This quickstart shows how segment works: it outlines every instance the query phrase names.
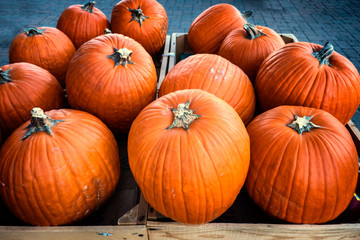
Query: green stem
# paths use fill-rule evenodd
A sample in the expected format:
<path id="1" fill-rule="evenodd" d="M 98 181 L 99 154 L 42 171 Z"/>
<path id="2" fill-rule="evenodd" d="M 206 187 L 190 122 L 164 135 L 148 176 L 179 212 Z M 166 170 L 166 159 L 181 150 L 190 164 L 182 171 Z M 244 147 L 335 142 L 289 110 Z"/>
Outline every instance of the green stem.
<path id="1" fill-rule="evenodd" d="M 109 29 L 107 28 L 104 30 L 104 34 L 111 34 L 113 32 Z"/>
<path id="2" fill-rule="evenodd" d="M 265 37 L 266 35 L 266 34 L 262 32 L 253 25 L 248 23 L 246 24 L 244 24 L 244 29 L 247 33 L 247 39 L 248 37 L 251 41 L 252 40 L 256 38 L 264 35 Z"/>
<path id="3" fill-rule="evenodd" d="M 168 127 L 165 129 L 171 129 L 175 127 L 180 128 L 182 127 L 183 128 L 186 130 L 188 130 L 189 126 L 192 122 L 202 116 L 198 115 L 197 115 L 193 113 L 194 111 L 190 109 L 189 108 L 190 102 L 189 100 L 185 103 L 178 104 L 178 108 L 177 109 L 171 108 L 171 110 L 174 115 L 174 119 L 172 124 Z"/>
<path id="4" fill-rule="evenodd" d="M 326 42 L 323 48 L 322 48 L 318 51 L 313 50 L 315 51 L 312 54 L 312 56 L 316 57 L 319 61 L 320 65 L 325 64 L 326 64 L 330 66 L 332 65 L 329 63 L 329 59 L 334 51 L 334 48 L 332 44 L 328 42 Z"/>
<path id="5" fill-rule="evenodd" d="M 295 119 L 291 124 L 287 124 L 285 125 L 293 129 L 299 133 L 301 135 L 305 130 L 305 132 L 309 132 L 311 128 L 318 128 L 322 127 L 315 124 L 310 121 L 312 117 L 313 116 L 307 117 L 309 116 L 299 117 L 295 114 L 294 115 Z"/>
<path id="6" fill-rule="evenodd" d="M 93 13 L 93 9 L 95 5 L 96 2 L 94 1 L 89 1 L 89 2 L 85 4 L 82 8 L 84 10 L 88 12 Z"/>
<path id="7" fill-rule="evenodd" d="M 11 82 L 10 76 L 9 73 L 10 69 L 9 69 L 5 71 L 3 71 L 0 67 L 0 85 L 6 83 Z"/>
<path id="8" fill-rule="evenodd" d="M 117 49 L 114 47 L 113 46 L 114 52 L 112 55 L 106 56 L 111 59 L 115 62 L 115 66 L 122 65 L 125 67 L 127 67 L 127 64 L 135 64 L 131 60 L 132 51 L 126 48 L 118 49 Z"/>
<path id="9" fill-rule="evenodd" d="M 31 27 L 25 29 L 25 34 L 30 37 L 33 36 L 42 34 L 44 29 L 39 29 Z"/>
<path id="10" fill-rule="evenodd" d="M 144 15 L 140 7 L 140 4 L 139 7 L 136 9 L 126 8 L 131 12 L 132 20 L 131 18 L 130 22 L 132 21 L 136 21 L 140 24 L 140 28 L 142 26 L 142 22 L 145 21 L 146 18 L 150 18 L 149 17 Z"/>
<path id="11" fill-rule="evenodd" d="M 66 120 L 56 120 L 52 119 L 45 114 L 41 108 L 34 107 L 31 111 L 32 116 L 30 125 L 28 126 L 28 130 L 24 136 L 20 139 L 24 140 L 30 136 L 32 134 L 38 132 L 45 132 L 49 134 L 50 135 L 52 135 L 51 128 L 58 123 Z"/>

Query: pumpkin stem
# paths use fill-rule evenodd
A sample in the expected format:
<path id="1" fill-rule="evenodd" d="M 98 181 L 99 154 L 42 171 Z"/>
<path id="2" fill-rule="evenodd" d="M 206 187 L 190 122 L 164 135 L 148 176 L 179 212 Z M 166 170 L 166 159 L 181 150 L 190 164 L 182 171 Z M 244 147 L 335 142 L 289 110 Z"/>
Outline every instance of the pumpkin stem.
<path id="1" fill-rule="evenodd" d="M 247 10 L 249 11 L 245 11 L 241 12 L 241 13 L 244 18 L 248 18 L 251 17 L 254 11 L 252 10 Z"/>
<path id="2" fill-rule="evenodd" d="M 24 140 L 30 136 L 32 134 L 38 132 L 45 132 L 51 135 L 52 135 L 51 128 L 55 125 L 60 122 L 64 121 L 66 120 L 56 120 L 52 119 L 45 114 L 41 108 L 36 107 L 31 110 L 31 116 L 32 114 L 30 126 L 29 124 L 27 133 L 20 139 Z"/>
<path id="3" fill-rule="evenodd" d="M 96 2 L 94 1 L 89 1 L 89 2 L 85 4 L 82 8 L 84 10 L 88 12 L 93 13 L 93 9 L 95 5 Z"/>
<path id="4" fill-rule="evenodd" d="M 112 55 L 106 56 L 111 59 L 115 62 L 115 66 L 117 66 L 120 64 L 124 66 L 125 67 L 127 67 L 127 64 L 135 64 L 131 60 L 132 51 L 126 48 L 118 49 L 117 49 L 114 47 L 113 46 L 114 52 Z"/>
<path id="5" fill-rule="evenodd" d="M 265 35 L 263 36 L 268 36 L 260 30 L 256 28 L 257 27 L 251 24 L 247 23 L 246 25 L 245 23 L 243 27 L 244 29 L 247 33 L 247 38 L 251 40 L 255 39 L 256 38 Z"/>
<path id="6" fill-rule="evenodd" d="M 171 110 L 174 115 L 174 120 L 172 124 L 168 127 L 165 129 L 171 129 L 175 127 L 181 128 L 179 127 L 181 127 L 185 129 L 186 130 L 188 130 L 189 126 L 192 122 L 202 116 L 198 115 L 197 115 L 193 113 L 194 111 L 190 109 L 189 108 L 190 103 L 189 99 L 186 103 L 182 103 L 178 104 L 178 108 L 176 109 L 175 109 L 171 107 Z"/>
<path id="7" fill-rule="evenodd" d="M 0 85 L 6 83 L 11 82 L 10 75 L 8 74 L 10 70 L 11 69 L 9 69 L 5 71 L 3 71 L 0 67 Z"/>
<path id="8" fill-rule="evenodd" d="M 311 54 L 319 60 L 320 65 L 325 64 L 331 66 L 329 62 L 329 59 L 334 51 L 334 48 L 332 44 L 328 42 L 326 42 L 323 48 L 321 48 L 318 52 L 314 50 L 315 51 Z"/>
<path id="9" fill-rule="evenodd" d="M 111 34 L 113 32 L 109 29 L 107 28 L 104 30 L 104 34 Z"/>
<path id="10" fill-rule="evenodd" d="M 131 13 L 132 18 L 129 22 L 133 21 L 137 21 L 140 25 L 140 27 L 142 26 L 142 22 L 145 21 L 146 18 L 150 18 L 147 16 L 145 16 L 140 8 L 140 4 L 139 7 L 136 9 L 127 8 L 132 14 Z"/>
<path id="11" fill-rule="evenodd" d="M 293 129 L 299 133 L 301 135 L 305 130 L 305 132 L 309 132 L 311 128 L 320 128 L 321 126 L 315 124 L 310 121 L 312 117 L 313 116 L 307 117 L 309 116 L 300 117 L 295 114 L 294 113 L 295 119 L 291 124 L 287 124 L 285 125 Z"/>
<path id="12" fill-rule="evenodd" d="M 31 27 L 25 29 L 25 34 L 29 37 L 42 34 L 43 33 L 43 29 L 39 29 Z"/>

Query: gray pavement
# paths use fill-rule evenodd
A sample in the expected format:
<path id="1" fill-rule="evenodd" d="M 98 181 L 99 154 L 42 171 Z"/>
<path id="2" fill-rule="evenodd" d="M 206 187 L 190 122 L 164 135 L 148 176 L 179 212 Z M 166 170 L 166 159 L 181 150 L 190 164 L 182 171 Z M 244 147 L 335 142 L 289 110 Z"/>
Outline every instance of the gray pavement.
<path id="1" fill-rule="evenodd" d="M 286 0 L 158 0 L 165 8 L 167 12 L 169 20 L 168 33 L 179 32 L 187 32 L 192 21 L 203 11 L 214 4 L 222 3 L 229 3 L 237 7 L 240 11 L 249 10 L 255 10 L 254 14 L 248 21 L 255 24 L 269 27 L 280 33 L 293 33 L 301 41 L 307 41 L 322 44 L 329 40 L 334 46 L 336 51 L 344 55 L 360 70 L 360 0 L 354 0 L 341 1 L 337 0 Z M 83 4 L 87 1 L 62 0 L 58 1 L 36 0 L 31 1 L 27 0 L 1 0 L 0 17 L 0 66 L 8 64 L 8 50 L 12 41 L 15 36 L 29 26 L 37 27 L 42 26 L 48 26 L 55 27 L 58 19 L 63 10 L 67 7 L 73 4 Z M 112 9 L 119 0 L 97 0 L 96 7 L 103 11 L 106 16 L 110 19 Z M 352 119 L 359 128 L 360 124 L 360 112 L 358 111 Z"/>

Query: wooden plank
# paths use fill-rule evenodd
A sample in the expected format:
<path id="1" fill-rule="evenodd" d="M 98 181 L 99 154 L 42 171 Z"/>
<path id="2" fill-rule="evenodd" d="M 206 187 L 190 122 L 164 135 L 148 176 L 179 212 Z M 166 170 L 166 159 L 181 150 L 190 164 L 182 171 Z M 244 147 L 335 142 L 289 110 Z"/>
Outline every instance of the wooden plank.
<path id="1" fill-rule="evenodd" d="M 177 36 L 181 34 L 182 33 L 173 33 L 171 37 L 170 52 L 170 53 L 174 54 L 169 58 L 168 65 L 168 73 L 176 63 L 176 58 L 177 42 Z"/>
<path id="2" fill-rule="evenodd" d="M 95 240 L 103 239 L 110 240 L 114 239 L 121 240 L 135 240 L 148 239 L 147 230 L 145 225 L 135 225 L 133 226 L 128 226 L 124 227 L 118 226 L 90 226 L 68 227 L 4 227 L 0 227 L 0 240 L 66 240 L 70 239 L 83 240 Z"/>
<path id="3" fill-rule="evenodd" d="M 162 57 L 161 64 L 158 81 L 157 85 L 157 89 L 156 98 L 158 98 L 158 92 L 161 85 L 168 71 L 168 64 L 169 56 L 170 58 L 173 54 L 170 53 L 170 37 L 171 36 L 167 35 L 164 47 L 164 51 Z"/>
<path id="4" fill-rule="evenodd" d="M 243 224 L 221 223 L 212 223 L 200 225 L 188 225 L 171 222 L 169 223 L 148 221 L 148 232 L 149 240 L 174 239 L 188 240 L 199 239 L 222 239 L 226 240 L 245 239 L 276 239 L 360 239 L 360 224 L 345 224 L 323 225 L 306 225 L 284 224 Z"/>
<path id="5" fill-rule="evenodd" d="M 346 128 L 347 128 L 351 135 L 357 150 L 358 154 L 360 154 L 360 132 L 359 130 L 354 123 L 351 120 L 347 123 Z"/>

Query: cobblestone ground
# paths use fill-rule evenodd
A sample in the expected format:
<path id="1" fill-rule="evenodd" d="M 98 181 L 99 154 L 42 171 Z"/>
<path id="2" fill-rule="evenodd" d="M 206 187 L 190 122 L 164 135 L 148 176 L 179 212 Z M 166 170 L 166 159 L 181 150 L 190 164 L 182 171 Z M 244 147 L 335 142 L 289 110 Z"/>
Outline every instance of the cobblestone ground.
<path id="1" fill-rule="evenodd" d="M 360 0 L 304 0 L 300 1 L 296 0 L 179 0 L 158 0 L 165 8 L 167 12 L 169 20 L 168 33 L 179 32 L 187 32 L 192 21 L 203 11 L 214 4 L 222 3 L 229 3 L 237 7 L 240 11 L 249 10 L 254 10 L 254 14 L 249 20 L 250 23 L 267 26 L 280 33 L 293 33 L 301 41 L 308 41 L 324 45 L 325 41 L 330 41 L 334 46 L 336 51 L 350 59 L 359 71 L 360 69 Z M 58 19 L 63 10 L 67 7 L 73 4 L 84 4 L 84 1 L 63 0 L 59 1 L 37 0 L 30 1 L 26 0 L 1 0 L 0 17 L 0 66 L 8 64 L 8 49 L 14 37 L 28 27 L 50 26 L 55 27 Z M 119 0 L 97 0 L 96 7 L 103 11 L 108 18 L 110 19 L 112 9 Z M 360 126 L 360 112 L 358 111 L 352 119 L 359 128 Z"/>

